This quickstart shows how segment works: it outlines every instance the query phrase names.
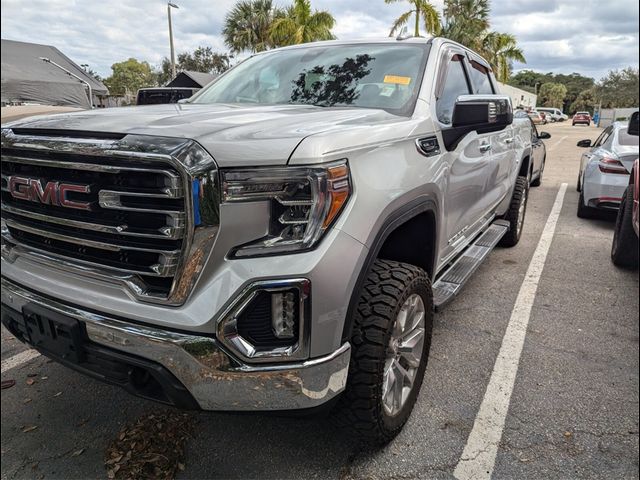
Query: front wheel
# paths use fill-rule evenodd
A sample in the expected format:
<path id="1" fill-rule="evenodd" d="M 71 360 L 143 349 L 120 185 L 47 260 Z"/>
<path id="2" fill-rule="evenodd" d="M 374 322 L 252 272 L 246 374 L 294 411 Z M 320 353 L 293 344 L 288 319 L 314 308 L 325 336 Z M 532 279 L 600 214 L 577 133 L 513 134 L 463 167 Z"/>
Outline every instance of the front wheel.
<path id="1" fill-rule="evenodd" d="M 350 341 L 352 348 L 347 385 L 338 403 L 334 417 L 338 425 L 344 428 L 359 440 L 371 445 L 385 444 L 397 435 L 410 416 L 422 383 L 427 362 L 431 339 L 433 308 L 431 284 L 426 272 L 413 265 L 392 261 L 377 259 L 374 264 L 363 287 L 355 315 L 353 330 Z"/>
<path id="2" fill-rule="evenodd" d="M 526 212 L 526 208 L 528 199 L 529 185 L 528 177 L 520 176 L 517 179 L 509 209 L 503 218 L 509 222 L 510 226 L 509 231 L 501 238 L 499 245 L 505 247 L 513 247 L 518 243 L 522 232 Z"/>
<path id="3" fill-rule="evenodd" d="M 638 237 L 635 232 L 632 222 L 633 198 L 633 189 L 628 187 L 625 191 L 621 202 L 616 221 L 612 245 L 611 257 L 614 264 L 621 267 L 632 268 L 638 268 L 639 263 L 638 244 Z"/>

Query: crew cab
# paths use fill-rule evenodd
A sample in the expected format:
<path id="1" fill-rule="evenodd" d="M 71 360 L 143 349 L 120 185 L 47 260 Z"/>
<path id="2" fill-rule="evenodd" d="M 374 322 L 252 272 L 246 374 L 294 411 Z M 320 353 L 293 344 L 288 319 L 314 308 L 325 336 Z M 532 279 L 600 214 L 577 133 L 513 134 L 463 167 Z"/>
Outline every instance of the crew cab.
<path id="1" fill-rule="evenodd" d="M 230 411 L 309 411 L 332 406 L 335 420 L 366 441 L 382 444 L 395 436 L 409 417 L 422 383 L 429 352 L 434 311 L 451 301 L 495 245 L 515 246 L 521 238 L 533 169 L 530 120 L 514 119 L 509 97 L 500 95 L 491 67 L 479 54 L 441 37 L 310 43 L 263 52 L 249 57 L 183 103 L 75 113 L 25 120 L 2 129 L 2 323 L 18 338 L 60 363 L 148 398 L 184 408 Z"/>

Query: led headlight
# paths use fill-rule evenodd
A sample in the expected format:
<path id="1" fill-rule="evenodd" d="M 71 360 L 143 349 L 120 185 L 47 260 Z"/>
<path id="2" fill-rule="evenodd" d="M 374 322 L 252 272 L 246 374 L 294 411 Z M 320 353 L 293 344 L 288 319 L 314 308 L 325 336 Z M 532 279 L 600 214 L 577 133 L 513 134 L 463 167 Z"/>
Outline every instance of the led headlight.
<path id="1" fill-rule="evenodd" d="M 236 249 L 235 256 L 239 257 L 294 252 L 308 249 L 313 247 L 336 218 L 348 200 L 351 190 L 348 165 L 345 160 L 325 166 L 315 167 L 296 167 L 232 170 L 223 173 L 223 202 L 271 201 L 271 216 L 268 236 Z"/>

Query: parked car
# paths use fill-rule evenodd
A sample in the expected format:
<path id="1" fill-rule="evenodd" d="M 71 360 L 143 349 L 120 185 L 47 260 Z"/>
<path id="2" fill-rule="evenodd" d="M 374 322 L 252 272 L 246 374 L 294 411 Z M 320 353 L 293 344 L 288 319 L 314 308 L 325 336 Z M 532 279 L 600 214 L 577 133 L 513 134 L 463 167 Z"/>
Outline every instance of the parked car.
<path id="1" fill-rule="evenodd" d="M 201 89 L 198 88 L 182 87 L 152 87 L 148 88 L 138 89 L 136 105 L 141 105 L 164 104 L 177 103 L 181 100 L 189 98 Z"/>
<path id="2" fill-rule="evenodd" d="M 577 112 L 573 117 L 572 122 L 572 126 L 574 126 L 578 124 L 583 124 L 589 126 L 591 123 L 591 116 L 589 112 Z"/>
<path id="3" fill-rule="evenodd" d="M 228 411 L 297 410 L 334 406 L 337 421 L 368 443 L 383 443 L 395 437 L 409 417 L 422 383 L 429 351 L 434 310 L 453 299 L 495 245 L 515 246 L 522 235 L 533 165 L 531 122 L 513 119 L 510 97 L 501 95 L 488 61 L 466 47 L 442 38 L 309 43 L 262 52 L 251 56 L 181 105 L 157 105 L 59 115 L 11 124 L 2 129 L 2 322 L 12 334 L 57 361 L 147 398 L 181 407 Z"/>
<path id="4" fill-rule="evenodd" d="M 548 122 L 547 121 L 544 114 L 535 110 L 528 111 L 528 115 L 532 122 L 536 125 L 544 125 Z"/>
<path id="5" fill-rule="evenodd" d="M 629 174 L 638 155 L 638 137 L 627 134 L 627 123 L 617 122 L 605 129 L 593 143 L 589 139 L 579 141 L 577 146 L 590 149 L 582 155 L 577 184 L 577 189 L 580 193 L 577 215 L 582 218 L 589 218 L 594 216 L 598 209 L 618 209 L 625 189 L 629 182 Z"/>
<path id="6" fill-rule="evenodd" d="M 568 120 L 568 116 L 564 114 L 561 110 L 557 108 L 547 107 L 536 107 L 537 111 L 543 112 L 554 122 L 560 122 Z"/>
<path id="7" fill-rule="evenodd" d="M 615 225 L 612 244 L 611 257 L 614 264 L 624 267 L 638 268 L 639 262 L 639 229 L 640 171 L 638 158 L 635 159 L 629 179 L 628 185 L 623 194 Z M 630 118 L 627 134 L 638 138 L 640 126 L 639 125 L 639 115 L 636 111 Z"/>

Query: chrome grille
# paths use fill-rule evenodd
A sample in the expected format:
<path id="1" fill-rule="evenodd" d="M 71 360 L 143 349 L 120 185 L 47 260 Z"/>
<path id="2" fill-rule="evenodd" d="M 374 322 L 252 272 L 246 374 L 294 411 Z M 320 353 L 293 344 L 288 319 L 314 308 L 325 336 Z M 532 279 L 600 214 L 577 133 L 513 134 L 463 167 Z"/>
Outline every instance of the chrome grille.
<path id="1" fill-rule="evenodd" d="M 196 227 L 193 222 L 191 190 L 194 174 L 173 157 L 176 151 L 188 152 L 193 143 L 181 139 L 163 147 L 172 154 L 159 156 L 157 147 L 140 148 L 138 136 L 135 151 L 122 150 L 128 142 L 111 138 L 105 141 L 77 139 L 75 144 L 65 137 L 63 146 L 57 138 L 22 137 L 4 129 L 2 135 L 2 227 L 3 257 L 14 247 L 86 269 L 97 269 L 104 276 L 127 280 L 137 295 L 150 299 L 168 300 L 177 289 L 181 295 L 170 303 L 182 303 L 194 281 L 180 281 L 181 268 L 188 260 L 191 241 Z M 13 177 L 14 181 L 35 180 L 39 186 L 54 182 L 58 185 L 88 185 L 88 192 L 67 192 L 69 199 L 89 206 L 87 210 L 61 206 L 62 201 L 43 201 L 42 196 L 33 196 L 29 199 L 22 198 L 9 188 Z M 217 183 L 217 172 L 213 170 L 212 183 Z M 217 217 L 212 224 L 217 228 Z"/>

